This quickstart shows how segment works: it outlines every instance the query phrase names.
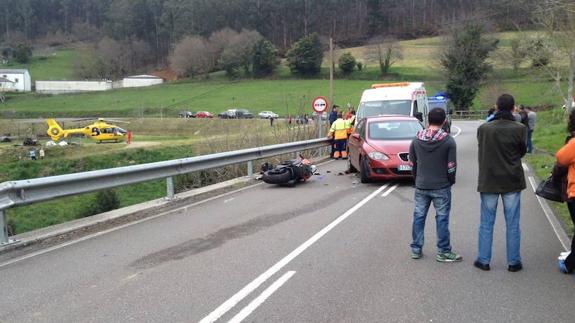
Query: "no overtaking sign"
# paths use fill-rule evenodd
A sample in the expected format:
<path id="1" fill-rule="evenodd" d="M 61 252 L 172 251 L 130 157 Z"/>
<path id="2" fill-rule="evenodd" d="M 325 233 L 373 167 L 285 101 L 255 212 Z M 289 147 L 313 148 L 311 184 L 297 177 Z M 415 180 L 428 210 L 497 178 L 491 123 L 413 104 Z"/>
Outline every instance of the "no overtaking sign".
<path id="1" fill-rule="evenodd" d="M 328 107 L 328 102 L 326 98 L 322 97 L 318 97 L 314 99 L 312 103 L 313 110 L 318 113 L 322 113 L 326 111 Z"/>

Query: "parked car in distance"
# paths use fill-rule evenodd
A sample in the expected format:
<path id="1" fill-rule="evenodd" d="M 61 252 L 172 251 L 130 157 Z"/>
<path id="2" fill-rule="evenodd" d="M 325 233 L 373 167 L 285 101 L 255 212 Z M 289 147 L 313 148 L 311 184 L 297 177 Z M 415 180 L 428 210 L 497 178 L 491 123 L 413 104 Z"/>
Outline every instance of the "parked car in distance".
<path id="1" fill-rule="evenodd" d="M 254 116 L 249 110 L 245 109 L 237 109 L 236 114 L 236 116 L 237 118 L 248 119 L 254 118 Z"/>
<path id="2" fill-rule="evenodd" d="M 196 113 L 191 111 L 180 111 L 179 113 L 179 117 L 182 118 L 194 118 L 196 117 Z"/>
<path id="3" fill-rule="evenodd" d="M 262 111 L 258 114 L 259 118 L 265 119 L 274 118 L 278 118 L 279 116 L 279 115 L 271 111 Z"/>
<path id="4" fill-rule="evenodd" d="M 225 111 L 218 114 L 219 119 L 220 118 L 227 119 L 237 118 L 237 113 L 236 115 L 237 109 L 229 109 Z"/>
<path id="5" fill-rule="evenodd" d="M 196 113 L 195 117 L 198 118 L 213 118 L 213 116 L 210 112 L 204 111 L 200 111 Z"/>
<path id="6" fill-rule="evenodd" d="M 366 183 L 372 180 L 380 179 L 385 180 L 407 178 L 413 178 L 412 167 L 409 161 L 409 148 L 412 140 L 416 135 L 418 131 L 422 130 L 423 126 L 417 118 L 406 116 L 380 116 L 360 119 L 348 141 L 349 152 L 348 165 L 351 172 L 360 172 L 361 183 Z"/>
<path id="7" fill-rule="evenodd" d="M 12 141 L 11 136 L 10 134 L 7 134 L 0 136 L 0 142 L 5 143 L 13 142 Z"/>

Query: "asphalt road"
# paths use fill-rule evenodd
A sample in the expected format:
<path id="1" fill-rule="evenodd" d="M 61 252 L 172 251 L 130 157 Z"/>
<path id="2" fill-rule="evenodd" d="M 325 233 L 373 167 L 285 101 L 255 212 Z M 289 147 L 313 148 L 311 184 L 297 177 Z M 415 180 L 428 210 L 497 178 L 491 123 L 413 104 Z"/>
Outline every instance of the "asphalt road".
<path id="1" fill-rule="evenodd" d="M 556 270 L 556 257 L 563 248 L 529 187 L 522 195 L 522 253 L 525 270 L 517 273 L 507 273 L 503 216 L 498 216 L 491 272 L 482 272 L 472 266 L 476 253 L 479 216 L 479 198 L 476 188 L 477 167 L 475 132 L 477 122 L 455 123 L 463 132 L 457 137 L 459 165 L 458 181 L 453 190 L 451 228 L 453 249 L 464 256 L 463 263 L 445 264 L 435 262 L 435 226 L 432 213 L 427 223 L 424 259 L 410 260 L 411 219 L 413 206 L 413 189 L 409 183 L 379 183 L 363 185 L 352 175 L 339 175 L 345 168 L 345 161 L 335 161 L 319 167 L 322 175 L 293 189 L 260 185 L 176 211 L 170 214 L 104 234 L 20 261 L 0 265 L 0 322 L 228 322 L 464 322 L 573 322 L 575 279 Z"/>

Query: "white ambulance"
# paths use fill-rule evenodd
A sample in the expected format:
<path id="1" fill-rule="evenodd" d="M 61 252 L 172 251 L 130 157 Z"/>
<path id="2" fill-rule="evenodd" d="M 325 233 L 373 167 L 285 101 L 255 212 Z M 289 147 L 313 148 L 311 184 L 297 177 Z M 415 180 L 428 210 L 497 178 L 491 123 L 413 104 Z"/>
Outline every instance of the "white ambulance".
<path id="1" fill-rule="evenodd" d="M 384 115 L 402 115 L 415 117 L 427 126 L 428 103 L 426 90 L 423 82 L 400 82 L 396 83 L 373 84 L 371 89 L 368 89 L 363 92 L 356 114 L 356 121 L 366 117 Z"/>

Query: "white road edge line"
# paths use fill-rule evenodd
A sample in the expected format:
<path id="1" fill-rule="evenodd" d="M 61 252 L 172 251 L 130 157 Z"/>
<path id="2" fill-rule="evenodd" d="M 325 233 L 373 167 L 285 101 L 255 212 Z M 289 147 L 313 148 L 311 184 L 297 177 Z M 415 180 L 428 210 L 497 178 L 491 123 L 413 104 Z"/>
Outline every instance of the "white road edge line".
<path id="1" fill-rule="evenodd" d="M 390 188 L 385 192 L 380 196 L 382 197 L 386 197 L 397 188 L 399 184 L 396 184 Z"/>
<path id="2" fill-rule="evenodd" d="M 81 238 L 64 243 L 45 249 L 16 258 L 0 264 L 0 268 L 25 260 L 57 250 L 77 243 L 85 241 L 119 230 L 151 220 L 172 213 L 176 213 L 191 207 L 193 207 L 218 199 L 224 197 L 265 184 L 262 182 L 218 195 L 201 201 L 184 206 L 168 211 L 136 221 L 132 222 L 100 232 L 85 236 Z M 318 164 L 318 166 L 324 165 L 332 162 L 335 160 L 328 160 L 328 161 Z"/>
<path id="3" fill-rule="evenodd" d="M 461 128 L 456 126 L 452 126 L 452 127 L 457 129 L 458 130 L 456 134 L 452 136 L 455 138 L 461 134 L 462 130 Z"/>
<path id="4" fill-rule="evenodd" d="M 522 167 L 524 171 L 529 172 L 529 168 L 527 164 L 526 163 L 522 163 Z"/>
<path id="5" fill-rule="evenodd" d="M 347 211 L 314 235 L 275 264 L 223 303 L 208 315 L 202 319 L 199 323 L 210 323 L 217 320 L 235 306 L 247 296 L 256 289 L 268 279 L 279 271 L 308 248 L 311 246 L 325 235 L 372 199 L 380 194 L 387 186 L 382 186 Z"/>
<path id="6" fill-rule="evenodd" d="M 256 298 L 251 302 L 227 323 L 240 323 L 262 304 L 277 290 L 291 278 L 296 272 L 294 271 L 288 271 L 281 277 L 265 290 Z"/>
<path id="7" fill-rule="evenodd" d="M 568 238 L 562 229 L 560 229 L 560 225 L 555 217 L 547 204 L 542 201 L 541 197 L 535 195 L 550 224 L 562 246 L 567 251 L 569 250 L 570 242 Z M 537 186 L 535 180 L 533 176 L 529 176 L 528 178 L 534 192 L 536 191 Z"/>

